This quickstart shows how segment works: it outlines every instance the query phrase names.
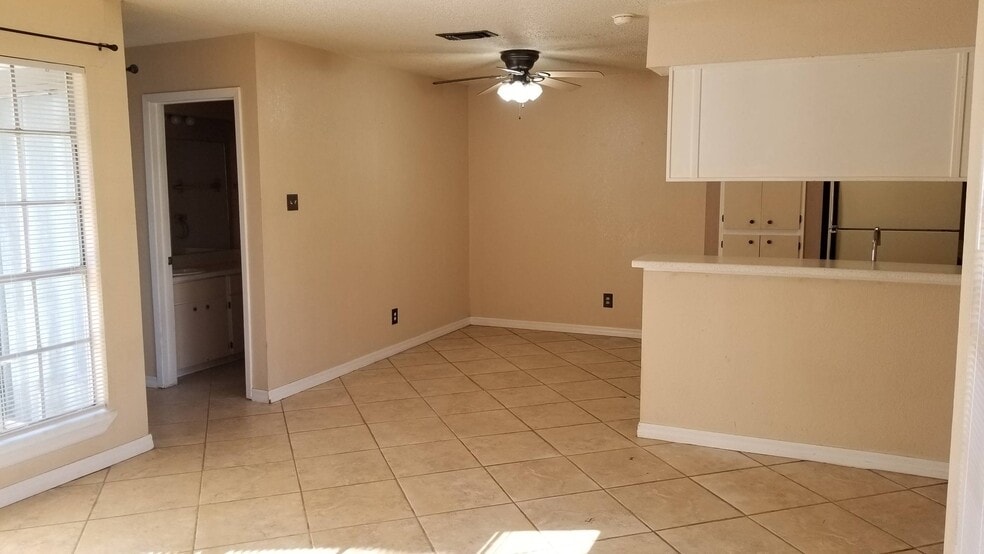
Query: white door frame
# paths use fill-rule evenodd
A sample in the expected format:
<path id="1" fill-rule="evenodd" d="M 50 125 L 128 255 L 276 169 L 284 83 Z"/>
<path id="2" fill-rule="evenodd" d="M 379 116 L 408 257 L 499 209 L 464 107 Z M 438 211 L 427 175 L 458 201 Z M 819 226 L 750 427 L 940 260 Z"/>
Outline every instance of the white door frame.
<path id="1" fill-rule="evenodd" d="M 246 215 L 246 183 L 244 169 L 244 153 L 242 136 L 241 95 L 239 87 L 151 94 L 143 94 L 144 149 L 145 157 L 151 272 L 154 312 L 156 356 L 158 387 L 168 387 L 177 384 L 177 369 L 172 274 L 168 259 L 171 254 L 169 203 L 167 188 L 165 125 L 165 106 L 194 102 L 232 101 L 234 108 L 239 199 L 241 269 L 243 294 L 245 377 L 247 398 L 252 398 L 252 378 L 251 319 L 250 315 L 248 257 L 248 219 Z"/>
<path id="2" fill-rule="evenodd" d="M 984 552 L 984 310 L 984 227 L 981 222 L 984 211 L 984 58 L 979 48 L 973 66 L 973 87 L 971 99 L 971 116 L 964 249 L 952 428 L 945 542 L 944 550 L 947 554 Z M 978 10 L 977 44 L 984 38 L 984 10 Z"/>

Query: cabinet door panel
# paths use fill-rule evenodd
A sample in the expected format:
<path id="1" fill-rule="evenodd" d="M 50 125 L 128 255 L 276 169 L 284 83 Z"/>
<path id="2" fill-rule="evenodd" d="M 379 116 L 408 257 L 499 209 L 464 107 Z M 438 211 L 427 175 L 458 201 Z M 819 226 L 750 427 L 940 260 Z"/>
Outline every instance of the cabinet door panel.
<path id="1" fill-rule="evenodd" d="M 723 245 L 721 251 L 721 255 L 727 257 L 759 257 L 759 236 L 755 235 L 725 235 L 723 238 Z"/>
<path id="2" fill-rule="evenodd" d="M 228 310 L 226 296 L 211 298 L 199 304 L 202 320 L 202 334 L 198 339 L 205 344 L 206 360 L 207 361 L 227 356 L 232 353 L 229 343 Z"/>
<path id="3" fill-rule="evenodd" d="M 668 128 L 667 176 L 668 180 L 683 180 L 698 178 L 698 170 L 700 93 L 700 79 L 701 67 L 677 68 L 670 75 L 670 88 Z"/>
<path id="4" fill-rule="evenodd" d="M 800 240 L 798 236 L 783 236 L 764 236 L 760 237 L 760 257 L 767 258 L 799 258 Z"/>
<path id="5" fill-rule="evenodd" d="M 195 303 L 176 304 L 174 308 L 177 368 L 181 369 L 201 363 L 208 359 L 208 343 L 201 338 L 205 330 L 204 320 L 199 313 L 200 307 Z"/>
<path id="6" fill-rule="evenodd" d="M 799 229 L 802 200 L 802 182 L 765 182 L 762 186 L 762 224 L 761 228 L 769 230 L 795 230 Z"/>
<path id="7" fill-rule="evenodd" d="M 911 178 L 958 179 L 960 168 L 963 116 L 968 64 L 966 51 L 940 50 L 919 52 L 897 52 L 859 56 L 827 56 L 799 59 L 715 64 L 702 66 L 700 88 L 698 175 L 703 180 L 727 180 L 731 178 L 781 178 L 802 180 L 822 175 L 833 180 Z M 671 122 L 671 130 L 681 127 L 679 122 Z"/>
<path id="8" fill-rule="evenodd" d="M 215 297 L 201 302 L 189 303 L 175 305 L 175 326 L 177 365 L 178 369 L 182 369 L 227 356 L 231 353 L 229 333 L 228 310 L 225 297 Z"/>
<path id="9" fill-rule="evenodd" d="M 759 182 L 728 182 L 723 184 L 724 205 L 723 203 L 724 228 L 733 230 L 752 229 L 761 229 L 763 183 Z"/>

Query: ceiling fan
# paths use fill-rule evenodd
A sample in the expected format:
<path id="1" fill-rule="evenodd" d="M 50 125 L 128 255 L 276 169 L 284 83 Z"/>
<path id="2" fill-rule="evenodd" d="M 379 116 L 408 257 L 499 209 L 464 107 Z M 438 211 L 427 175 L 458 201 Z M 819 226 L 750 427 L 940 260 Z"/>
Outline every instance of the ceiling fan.
<path id="1" fill-rule="evenodd" d="M 501 59 L 506 67 L 497 68 L 506 74 L 500 75 L 490 75 L 438 81 L 432 84 L 437 85 L 490 79 L 498 81 L 484 90 L 479 95 L 487 94 L 495 90 L 501 99 L 522 104 L 536 100 L 542 93 L 542 85 L 566 91 L 575 90 L 581 86 L 562 79 L 581 78 L 600 78 L 605 75 L 599 71 L 581 70 L 572 70 L 556 71 L 550 70 L 531 72 L 532 68 L 539 57 L 539 51 L 527 49 L 512 49 L 501 52 Z"/>

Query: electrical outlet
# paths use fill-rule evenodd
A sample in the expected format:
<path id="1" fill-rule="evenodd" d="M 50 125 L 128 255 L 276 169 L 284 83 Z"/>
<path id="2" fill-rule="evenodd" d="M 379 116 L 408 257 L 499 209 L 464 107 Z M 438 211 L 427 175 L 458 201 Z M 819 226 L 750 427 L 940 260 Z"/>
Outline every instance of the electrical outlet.
<path id="1" fill-rule="evenodd" d="M 613 308 L 613 293 L 603 293 L 603 308 Z"/>
<path id="2" fill-rule="evenodd" d="M 391 312 L 391 324 L 394 325 L 398 324 L 399 321 L 398 308 L 393 308 Z"/>
<path id="3" fill-rule="evenodd" d="M 287 204 L 287 211 L 297 211 L 299 208 L 299 203 L 298 194 L 287 194 L 286 198 Z"/>

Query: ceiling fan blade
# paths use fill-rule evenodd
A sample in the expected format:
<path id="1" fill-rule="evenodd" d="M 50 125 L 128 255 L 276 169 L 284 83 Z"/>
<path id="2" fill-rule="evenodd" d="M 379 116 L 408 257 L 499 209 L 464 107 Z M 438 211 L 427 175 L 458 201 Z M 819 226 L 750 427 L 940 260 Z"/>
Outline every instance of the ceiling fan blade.
<path id="1" fill-rule="evenodd" d="M 581 85 L 550 77 L 545 77 L 540 84 L 553 88 L 565 91 L 570 91 L 575 90 L 581 87 Z"/>
<path id="2" fill-rule="evenodd" d="M 496 75 L 492 75 L 488 76 L 484 76 L 456 79 L 436 81 L 431 84 L 437 85 L 453 83 L 472 81 L 478 80 L 493 79 L 502 79 L 504 76 Z"/>
<path id="3" fill-rule="evenodd" d="M 557 78 L 601 78 L 605 76 L 601 71 L 582 70 L 574 70 L 558 71 L 546 70 L 538 72 L 538 74 L 548 77 Z"/>
<path id="4" fill-rule="evenodd" d="M 523 75 L 523 72 L 518 70 L 502 67 L 498 67 L 496 68 L 500 70 L 513 75 Z"/>
<path id="5" fill-rule="evenodd" d="M 479 96 L 483 95 L 488 94 L 496 90 L 503 83 L 496 83 L 481 91 L 478 95 Z"/>

